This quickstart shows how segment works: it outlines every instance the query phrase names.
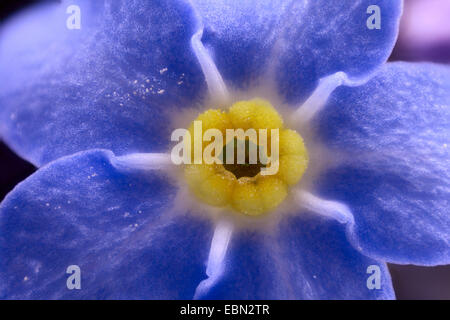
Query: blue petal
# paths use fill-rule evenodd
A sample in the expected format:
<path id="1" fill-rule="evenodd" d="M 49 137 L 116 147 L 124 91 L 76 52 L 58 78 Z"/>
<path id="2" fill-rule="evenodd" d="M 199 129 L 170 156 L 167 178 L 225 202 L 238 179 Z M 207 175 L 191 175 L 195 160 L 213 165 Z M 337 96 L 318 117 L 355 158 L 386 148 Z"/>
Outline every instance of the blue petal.
<path id="1" fill-rule="evenodd" d="M 365 76 L 386 61 L 395 43 L 402 6 L 402 0 L 367 0 L 315 1 L 302 0 L 298 1 L 285 0 L 281 1 L 265 0 L 252 1 L 230 0 L 193 0 L 206 28 L 203 38 L 204 43 L 213 49 L 216 63 L 224 78 L 239 88 L 244 88 L 263 77 L 274 77 L 280 92 L 288 102 L 296 103 L 307 98 L 316 86 L 318 79 L 338 71 L 347 72 L 351 78 Z M 377 5 L 381 11 L 381 29 L 368 29 L 367 20 L 371 15 L 366 12 L 371 5 Z"/>
<path id="2" fill-rule="evenodd" d="M 0 135 L 19 154 L 36 165 L 41 165 L 65 155 L 93 148 L 107 148 L 119 155 L 134 152 L 155 152 L 167 149 L 171 131 L 170 114 L 180 109 L 195 104 L 205 93 L 206 87 L 203 75 L 190 46 L 190 39 L 198 25 L 190 5 L 181 1 L 162 0 L 158 1 L 100 1 L 78 0 L 41 5 L 17 16 L 3 27 L 0 43 Z M 66 21 L 70 16 L 65 10 L 72 3 L 79 5 L 81 12 L 81 30 L 70 30 L 66 28 Z"/>
<path id="3" fill-rule="evenodd" d="M 450 264 L 450 219 L 449 210 L 450 188 L 450 67 L 426 64 L 392 63 L 382 68 L 377 76 L 365 85 L 357 88 L 338 88 L 318 120 L 317 129 L 325 145 L 346 159 L 337 167 L 324 173 L 320 184 L 321 196 L 348 203 L 355 217 L 355 224 L 351 237 L 356 245 L 366 254 L 376 258 L 396 263 L 410 263 L 423 265 Z"/>
<path id="4" fill-rule="evenodd" d="M 306 214 L 299 216 L 285 218 L 276 231 L 272 233 L 267 232 L 242 232 L 235 235 L 231 242 L 227 259 L 224 275 L 212 289 L 206 299 L 393 299 L 394 295 L 388 270 L 383 262 L 373 260 L 362 255 L 353 248 L 346 239 L 344 227 L 337 222 Z M 367 285 L 368 280 L 372 284 L 371 280 L 372 271 L 366 272 L 370 266 L 377 266 L 380 273 L 380 289 L 369 289 Z"/>
<path id="5" fill-rule="evenodd" d="M 138 172 L 125 174 L 118 171 L 111 165 L 113 153 L 104 151 L 89 151 L 60 159 L 42 168 L 29 178 L 20 184 L 9 194 L 0 207 L 0 298 L 18 299 L 189 299 L 193 297 L 197 285 L 205 276 L 204 272 L 212 231 L 210 225 L 189 215 L 174 214 L 170 212 L 175 191 L 168 183 L 166 177 L 152 172 L 144 174 Z M 66 271 L 69 265 L 78 265 L 81 270 L 81 290 L 68 290 L 66 284 L 69 275 Z"/>

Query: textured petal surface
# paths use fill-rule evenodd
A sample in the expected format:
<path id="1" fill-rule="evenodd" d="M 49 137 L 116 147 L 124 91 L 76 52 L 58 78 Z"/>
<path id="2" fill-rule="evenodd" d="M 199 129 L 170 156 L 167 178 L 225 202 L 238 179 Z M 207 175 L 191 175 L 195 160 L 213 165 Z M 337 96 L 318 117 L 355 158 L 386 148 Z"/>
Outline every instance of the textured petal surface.
<path id="1" fill-rule="evenodd" d="M 130 172 L 125 174 L 116 170 L 111 164 L 113 153 L 104 151 L 89 151 L 60 159 L 44 167 L 19 185 L 9 194 L 0 207 L 0 297 L 12 299 L 189 299 L 193 297 L 197 285 L 205 277 L 204 270 L 212 234 L 211 225 L 195 219 L 190 215 L 184 215 L 171 211 L 175 189 L 168 184 L 166 177 L 155 173 Z M 78 265 L 81 270 L 81 290 L 68 290 L 65 283 L 70 275 L 65 272 L 69 265 Z"/>
<path id="2" fill-rule="evenodd" d="M 252 1 L 230 0 L 193 0 L 205 27 L 203 42 L 212 48 L 216 63 L 224 78 L 236 87 L 241 89 L 263 78 L 275 81 L 279 91 L 288 102 L 297 103 L 307 97 L 317 85 L 317 80 L 338 71 L 345 71 L 352 77 L 360 77 L 372 71 L 387 59 L 394 45 L 398 30 L 398 25 L 402 7 L 402 0 L 368 0 L 314 1 L 303 0 L 297 1 L 285 0 L 281 1 L 265 0 Z M 381 29 L 368 29 L 367 21 L 371 15 L 366 12 L 371 5 L 379 6 L 381 17 Z"/>
<path id="3" fill-rule="evenodd" d="M 265 232 L 237 232 L 231 241 L 226 263 L 224 275 L 212 289 L 206 299 L 393 299 L 394 295 L 388 270 L 383 262 L 373 260 L 362 255 L 351 246 L 346 238 L 344 226 L 334 221 L 305 213 L 300 216 L 285 218 L 278 228 L 271 233 Z M 380 273 L 380 289 L 368 289 L 367 282 L 372 273 L 367 273 L 367 268 L 374 265 L 378 266 Z"/>
<path id="4" fill-rule="evenodd" d="M 332 95 L 326 108 L 319 116 L 317 129 L 327 147 L 335 151 L 336 159 L 341 159 L 337 166 L 324 174 L 319 187 L 321 196 L 342 201 L 349 205 L 355 217 L 355 223 L 352 238 L 357 246 L 370 256 L 396 263 L 408 263 L 429 265 L 450 263 L 450 140 L 450 67 L 428 64 L 394 63 L 385 65 L 377 76 L 365 85 L 357 88 L 338 88 Z"/>
<path id="5" fill-rule="evenodd" d="M 206 91 L 204 79 L 197 61 L 190 48 L 190 39 L 195 30 L 196 22 L 191 5 L 180 1 L 145 1 L 141 0 L 125 1 L 99 1 L 77 0 L 42 5 L 20 14 L 3 27 L 0 40 L 0 135 L 20 155 L 38 166 L 62 156 L 93 148 L 110 149 L 119 155 L 134 152 L 157 152 L 166 149 L 170 140 L 171 126 L 169 115 L 181 108 L 194 105 Z M 81 29 L 67 29 L 66 22 L 70 16 L 65 10 L 74 3 L 80 7 Z"/>

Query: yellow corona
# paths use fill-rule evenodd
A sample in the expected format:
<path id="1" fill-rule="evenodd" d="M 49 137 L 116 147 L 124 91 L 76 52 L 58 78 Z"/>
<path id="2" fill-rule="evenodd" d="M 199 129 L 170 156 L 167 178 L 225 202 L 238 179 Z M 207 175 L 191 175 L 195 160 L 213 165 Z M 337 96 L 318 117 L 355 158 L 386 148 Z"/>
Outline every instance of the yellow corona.
<path id="1" fill-rule="evenodd" d="M 189 128 L 192 158 L 194 160 L 194 144 L 200 145 L 203 151 L 209 143 L 203 141 L 203 137 L 194 134 L 194 121 L 201 121 L 203 132 L 209 129 L 218 129 L 225 137 L 227 129 L 255 129 L 258 135 L 260 129 L 267 129 L 267 153 L 271 153 L 271 146 L 276 143 L 280 154 L 276 159 L 270 158 L 270 161 L 277 161 L 276 167 L 278 170 L 272 174 L 262 174 L 261 169 L 273 165 L 273 163 L 263 164 L 259 157 L 256 164 L 245 163 L 241 164 L 216 163 L 210 164 L 186 164 L 184 170 L 184 176 L 191 192 L 201 201 L 212 206 L 230 208 L 232 211 L 251 216 L 259 216 L 275 209 L 283 202 L 288 194 L 289 188 L 299 182 L 308 166 L 308 153 L 302 138 L 296 131 L 284 128 L 282 117 L 269 102 L 261 99 L 253 99 L 234 103 L 228 110 L 210 109 L 200 114 L 191 124 Z M 224 141 L 227 145 L 245 142 L 247 150 L 250 143 L 259 143 L 256 141 L 238 141 L 229 139 Z M 278 129 L 279 135 L 271 136 L 271 129 Z M 262 144 L 255 147 L 262 148 Z M 225 156 L 225 147 L 222 155 Z"/>

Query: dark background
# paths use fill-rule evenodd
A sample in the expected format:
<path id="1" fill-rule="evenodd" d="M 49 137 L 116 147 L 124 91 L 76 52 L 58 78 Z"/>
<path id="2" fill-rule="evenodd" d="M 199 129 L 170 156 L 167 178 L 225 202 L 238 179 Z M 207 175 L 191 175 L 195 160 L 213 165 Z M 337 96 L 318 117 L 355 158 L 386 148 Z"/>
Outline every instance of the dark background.
<path id="1" fill-rule="evenodd" d="M 405 0 L 405 11 L 402 20 L 399 39 L 390 60 L 415 61 L 431 61 L 445 63 L 450 63 L 450 12 L 446 15 L 448 23 L 442 24 L 440 28 L 448 28 L 448 40 L 446 37 L 432 41 L 415 37 L 411 30 L 406 27 L 414 20 L 420 24 L 420 19 L 431 18 L 426 16 L 426 11 L 420 17 L 413 11 L 415 3 L 427 1 L 430 9 L 432 4 L 439 7 L 440 3 L 448 10 L 447 0 Z M 450 300 L 450 266 L 422 267 L 407 265 L 389 265 L 395 290 L 398 299 L 445 299 Z M 5 144 L 0 141 L 0 200 L 20 182 L 33 173 L 37 169 L 32 165 L 14 154 Z M 34 0 L 0 0 L 0 23 L 17 10 L 40 1 Z M 435 14 L 436 10 L 430 10 L 430 14 Z M 414 40 L 411 42 L 411 33 Z"/>

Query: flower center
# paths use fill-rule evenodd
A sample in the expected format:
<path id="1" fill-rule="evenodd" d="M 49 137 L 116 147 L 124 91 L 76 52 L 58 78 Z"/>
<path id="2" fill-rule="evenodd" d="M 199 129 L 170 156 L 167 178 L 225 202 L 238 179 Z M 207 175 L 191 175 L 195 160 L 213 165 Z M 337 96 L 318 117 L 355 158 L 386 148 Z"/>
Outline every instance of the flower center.
<path id="1" fill-rule="evenodd" d="M 224 168 L 234 174 L 237 179 L 244 177 L 253 177 L 262 171 L 260 169 L 266 166 L 262 163 L 260 158 L 259 153 L 263 152 L 263 147 L 255 144 L 248 139 L 244 140 L 239 140 L 236 138 L 223 147 L 221 160 L 222 158 Z M 244 163 L 239 163 L 238 153 L 241 149 L 245 154 L 245 159 Z M 257 154 L 256 163 L 251 163 L 250 159 L 251 155 L 250 154 L 253 149 Z M 229 148 L 233 148 L 233 156 L 227 158 L 226 149 Z"/>
<path id="2" fill-rule="evenodd" d="M 308 165 L 308 153 L 302 138 L 296 131 L 284 128 L 282 118 L 269 102 L 261 99 L 235 102 L 227 112 L 219 109 L 210 109 L 200 114 L 191 124 L 189 129 L 191 148 L 191 159 L 193 164 L 187 164 L 184 169 L 184 176 L 191 191 L 200 201 L 216 207 L 227 207 L 236 212 L 252 216 L 258 216 L 271 211 L 278 207 L 285 199 L 288 193 L 288 188 L 299 182 Z M 201 123 L 201 134 L 195 131 Z M 203 161 L 198 161 L 199 153 L 201 156 Z M 215 161 L 207 161 L 208 156 Z"/>

